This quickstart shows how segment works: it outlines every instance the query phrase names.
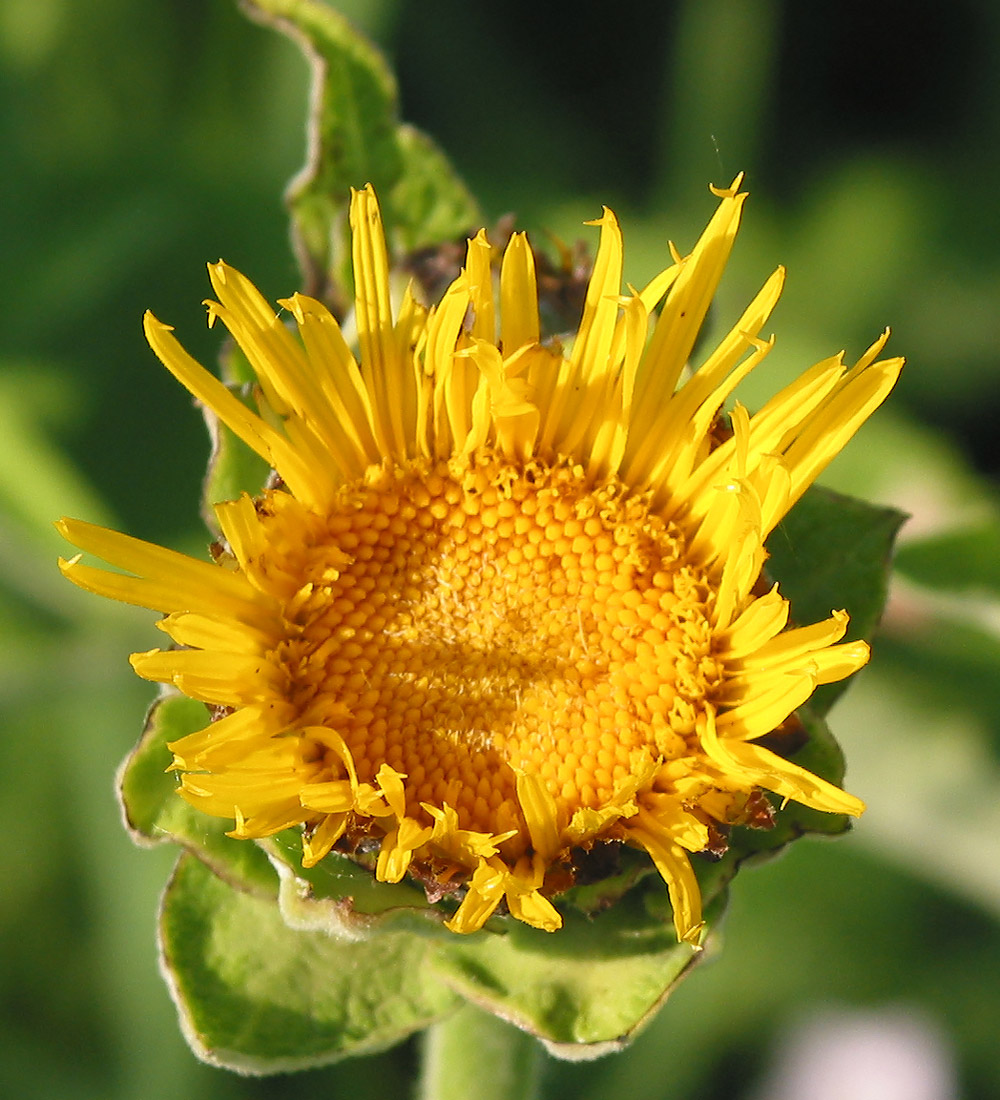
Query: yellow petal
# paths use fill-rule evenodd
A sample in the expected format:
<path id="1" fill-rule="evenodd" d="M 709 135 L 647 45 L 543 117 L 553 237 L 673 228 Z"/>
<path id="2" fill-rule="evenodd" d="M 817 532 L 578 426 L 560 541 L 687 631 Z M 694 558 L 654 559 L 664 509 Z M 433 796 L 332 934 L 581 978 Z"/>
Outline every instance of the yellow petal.
<path id="1" fill-rule="evenodd" d="M 630 838 L 639 843 L 649 854 L 657 870 L 666 884 L 672 908 L 676 933 L 679 941 L 698 948 L 703 927 L 700 890 L 686 853 L 683 848 L 667 835 L 657 835 L 645 828 L 629 824 L 628 831 Z"/>
<path id="2" fill-rule="evenodd" d="M 825 812 L 842 813 L 858 816 L 864 811 L 864 803 L 817 776 L 760 746 L 717 735 L 712 715 L 710 711 L 700 728 L 702 743 L 708 756 L 725 772 L 735 775 L 748 784 L 763 787 L 789 799 Z"/>
<path id="3" fill-rule="evenodd" d="M 311 833 L 303 836 L 302 845 L 303 849 L 302 864 L 305 869 L 313 868 L 326 856 L 345 831 L 348 818 L 346 813 L 329 813 Z"/>
<path id="4" fill-rule="evenodd" d="M 535 344 L 539 339 L 538 301 L 534 258 L 524 233 L 515 233 L 511 238 L 505 251 L 501 271 L 500 287 L 501 295 L 501 344 L 504 355 L 510 356 L 522 347 Z"/>
<path id="5" fill-rule="evenodd" d="M 516 786 L 517 794 L 535 850 L 548 860 L 553 859 L 561 847 L 558 819 L 558 808 L 555 800 L 542 780 L 533 774 L 522 773 L 517 775 Z"/>
<path id="6" fill-rule="evenodd" d="M 362 370 L 372 398 L 374 434 L 382 455 L 404 458 L 408 452 L 402 410 L 405 404 L 415 405 L 412 374 L 403 369 L 401 350 L 398 346 L 391 308 L 388 257 L 380 213 L 373 189 L 368 185 L 363 191 L 352 191 L 350 218 L 355 284 L 355 316 L 361 353 Z"/>

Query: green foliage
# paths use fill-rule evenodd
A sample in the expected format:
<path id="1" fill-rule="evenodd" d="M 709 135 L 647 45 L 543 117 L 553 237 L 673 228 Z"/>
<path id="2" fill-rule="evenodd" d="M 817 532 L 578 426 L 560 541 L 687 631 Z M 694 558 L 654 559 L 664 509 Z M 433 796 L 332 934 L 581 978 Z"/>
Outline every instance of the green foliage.
<path id="1" fill-rule="evenodd" d="M 441 978 L 468 1000 L 542 1039 L 552 1054 L 573 1060 L 591 1058 L 624 1048 L 655 1011 L 684 972 L 698 959 L 698 953 L 688 945 L 677 943 L 661 883 L 650 880 L 614 906 L 590 918 L 566 909 L 563 928 L 553 935 L 512 921 L 505 935 L 481 933 L 440 945 L 431 963 Z M 711 923 L 721 914 L 721 904 L 705 913 Z"/>
<path id="2" fill-rule="evenodd" d="M 419 887 L 406 883 L 383 883 L 376 880 L 371 870 L 336 852 L 332 852 L 313 868 L 303 868 L 301 860 L 301 837 L 297 830 L 287 830 L 266 842 L 265 848 L 287 868 L 293 885 L 290 895 L 282 894 L 282 906 L 287 909 L 294 903 L 294 916 L 288 918 L 307 927 L 332 927 L 349 938 L 361 937 L 374 925 L 387 923 L 376 919 L 384 916 L 395 926 L 403 914 L 413 916 L 416 910 L 419 919 L 432 912 L 424 893 Z M 431 929 L 423 924 L 417 926 L 424 934 L 429 934 Z M 439 914 L 434 910 L 432 914 L 440 920 Z"/>
<path id="3" fill-rule="evenodd" d="M 312 111 L 309 123 L 309 160 L 290 186 L 287 197 L 300 260 L 309 292 L 324 294 L 343 310 L 353 286 L 347 213 L 350 191 L 372 183 L 379 197 L 388 238 L 399 250 L 410 251 L 458 237 L 478 227 L 480 216 L 475 202 L 444 155 L 426 135 L 400 123 L 396 80 L 380 54 L 343 16 L 318 0 L 244 0 L 244 8 L 251 16 L 276 27 L 300 43 L 313 65 Z"/>
<path id="4" fill-rule="evenodd" d="M 427 943 L 417 937 L 390 933 L 365 943 L 353 943 L 324 934 L 289 929 L 274 903 L 228 886 L 195 857 L 182 856 L 164 895 L 160 925 L 164 965 L 172 983 L 186 1034 L 196 1052 L 207 1061 L 249 1073 L 268 1073 L 299 1069 L 381 1049 L 424 1027 L 456 1007 L 459 999 L 444 986 L 426 978 Z"/>

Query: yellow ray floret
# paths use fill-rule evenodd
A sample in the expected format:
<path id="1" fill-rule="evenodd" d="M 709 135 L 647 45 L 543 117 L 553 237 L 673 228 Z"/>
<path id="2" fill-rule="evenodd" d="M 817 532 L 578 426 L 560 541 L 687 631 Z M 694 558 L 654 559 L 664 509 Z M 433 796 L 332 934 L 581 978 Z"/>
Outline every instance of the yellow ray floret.
<path id="1" fill-rule="evenodd" d="M 839 356 L 815 365 L 752 416 L 738 404 L 721 420 L 736 384 L 765 359 L 774 341 L 762 335 L 785 278 L 780 268 L 700 365 L 688 362 L 734 242 L 745 199 L 738 179 L 717 194 L 719 206 L 699 242 L 638 292 L 622 293 L 622 232 L 609 209 L 595 222 L 601 237 L 578 329 L 566 352 L 543 339 L 533 254 L 523 234 L 511 237 L 498 268 L 484 232 L 470 240 L 466 268 L 431 309 L 409 293 L 393 312 L 386 241 L 373 191 L 355 192 L 351 205 L 357 344 L 353 349 L 324 304 L 296 293 L 276 312 L 245 277 L 222 263 L 211 265 L 210 319 L 228 327 L 257 377 L 249 404 L 185 354 L 167 326 L 147 315 L 146 336 L 162 362 L 214 415 L 274 468 L 276 487 L 215 505 L 224 540 L 213 562 L 203 562 L 71 519 L 59 524 L 66 539 L 124 573 L 63 560 L 65 575 L 89 591 L 165 612 L 161 627 L 178 647 L 133 655 L 135 671 L 218 708 L 216 720 L 171 745 L 182 797 L 205 812 L 233 820 L 233 836 L 253 838 L 300 826 L 305 867 L 338 849 L 361 858 L 375 840 L 374 876 L 393 883 L 412 872 L 435 897 L 453 895 L 452 931 L 473 933 L 498 911 L 548 932 L 562 925 L 551 899 L 567 888 L 594 845 L 617 840 L 645 850 L 667 886 L 679 939 L 697 948 L 702 930 L 701 901 L 689 854 L 720 844 L 727 826 L 748 820 L 762 789 L 828 812 L 860 814 L 861 802 L 758 743 L 803 704 L 816 686 L 848 677 L 868 660 L 864 642 L 844 642 L 847 614 L 788 629 L 789 605 L 776 587 L 761 583 L 767 535 L 892 388 L 903 361 L 879 358 L 884 336 L 850 369 Z"/>

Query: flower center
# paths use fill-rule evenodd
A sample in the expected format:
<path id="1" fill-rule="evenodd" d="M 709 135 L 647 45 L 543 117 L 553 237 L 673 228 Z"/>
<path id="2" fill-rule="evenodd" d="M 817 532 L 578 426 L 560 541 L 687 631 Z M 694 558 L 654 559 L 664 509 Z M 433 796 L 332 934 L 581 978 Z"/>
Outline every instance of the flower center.
<path id="1" fill-rule="evenodd" d="M 345 705 L 350 717 L 334 722 L 354 759 L 359 781 L 372 782 L 383 762 L 405 776 L 407 815 L 428 820 L 421 803 L 455 808 L 461 828 L 496 834 L 511 829 L 526 835 L 515 786 L 520 771 L 540 777 L 566 822 L 581 808 L 599 809 L 651 762 L 684 755 L 694 731 L 693 713 L 720 678 L 707 614 L 713 591 L 704 574 L 686 562 L 683 536 L 617 483 L 589 486 L 579 466 L 533 463 L 518 468 L 489 456 L 471 462 L 415 463 L 400 471 L 375 470 L 365 482 L 344 487 L 337 503 L 315 529 L 300 566 L 313 583 L 307 607 L 285 615 L 303 625 L 282 656 L 291 698 L 309 723 L 333 700 Z"/>

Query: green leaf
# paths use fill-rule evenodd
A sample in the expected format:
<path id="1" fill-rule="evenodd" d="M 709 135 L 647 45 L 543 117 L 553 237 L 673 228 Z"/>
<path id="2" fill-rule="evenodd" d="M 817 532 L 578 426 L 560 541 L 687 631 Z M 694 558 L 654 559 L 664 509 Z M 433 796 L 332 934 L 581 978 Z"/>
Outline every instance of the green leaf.
<path id="1" fill-rule="evenodd" d="M 332 852 L 317 865 L 308 869 L 301 866 L 302 836 L 300 830 L 285 830 L 271 838 L 275 856 L 282 860 L 316 899 L 338 901 L 350 897 L 353 906 L 359 913 L 374 914 L 405 905 L 424 907 L 428 904 L 423 891 L 406 883 L 380 883 L 376 881 L 372 870 L 337 852 Z"/>
<path id="2" fill-rule="evenodd" d="M 366 943 L 350 943 L 319 932 L 294 931 L 286 926 L 274 901 L 232 889 L 195 858 L 182 856 L 163 897 L 160 926 L 163 963 L 187 1039 L 195 1053 L 207 1062 L 246 1073 L 276 1073 L 326 1064 L 347 1057 L 384 1049 L 454 1010 L 461 1003 L 453 992 L 427 976 L 427 943 L 416 936 L 388 933 Z"/>
<path id="3" fill-rule="evenodd" d="M 657 1009 L 679 978 L 700 956 L 694 948 L 677 942 L 662 881 L 649 879 L 608 910 L 591 918 L 563 909 L 564 928 L 550 934 L 511 920 L 506 936 L 481 932 L 437 945 L 433 958 L 434 969 L 449 986 L 468 1000 L 544 1040 L 554 1054 L 575 1059 L 593 1057 L 624 1047 Z M 710 923 L 717 920 L 725 901 L 719 896 L 705 914 Z"/>
<path id="4" fill-rule="evenodd" d="M 361 188 L 371 182 L 379 196 L 389 239 L 408 251 L 458 237 L 477 227 L 480 220 L 475 202 L 443 154 L 429 139 L 399 122 L 397 82 L 381 54 L 338 13 L 318 0 L 244 0 L 243 9 L 253 18 L 286 33 L 300 45 L 312 64 L 312 111 L 308 126 L 309 146 L 307 165 L 291 183 L 287 197 L 296 241 L 308 288 L 314 295 L 329 290 L 341 309 L 349 299 L 352 283 L 347 215 L 351 188 Z"/>
<path id="5" fill-rule="evenodd" d="M 135 842 L 144 847 L 166 842 L 179 843 L 211 867 L 214 872 L 238 887 L 276 895 L 277 880 L 266 854 L 254 843 L 225 836 L 232 823 L 201 813 L 178 796 L 176 774 L 167 770 L 173 758 L 166 744 L 204 727 L 210 719 L 205 705 L 181 695 L 171 688 L 165 690 L 150 708 L 143 733 L 137 745 L 123 762 L 118 776 L 119 792 L 125 822 Z"/>
<path id="6" fill-rule="evenodd" d="M 886 600 L 894 540 L 906 516 L 895 509 L 879 507 L 815 486 L 804 495 L 768 540 L 768 571 L 779 584 L 783 595 L 791 601 L 792 620 L 802 626 L 828 618 L 833 610 L 845 609 L 851 618 L 846 640 L 869 639 L 876 629 Z M 845 681 L 820 687 L 813 695 L 810 705 L 814 715 L 824 716 L 847 685 Z"/>
<path id="7" fill-rule="evenodd" d="M 906 543 L 900 548 L 896 560 L 897 569 L 911 580 L 934 590 L 956 592 L 987 592 L 993 595 L 1000 595 L 1000 520 L 993 518 L 976 526 Z"/>
<path id="8" fill-rule="evenodd" d="M 402 171 L 399 179 L 388 196 L 389 223 L 395 232 L 395 243 L 406 252 L 413 252 L 426 246 L 463 238 L 480 227 L 481 216 L 475 200 L 454 171 L 444 152 L 426 134 L 404 123 L 396 130 L 402 162 Z"/>
<path id="9" fill-rule="evenodd" d="M 398 883 L 378 882 L 372 868 L 360 865 L 341 853 L 331 851 L 318 865 L 307 869 L 302 866 L 302 835 L 300 830 L 290 829 L 258 843 L 271 858 L 280 878 L 279 903 L 283 917 L 290 927 L 308 930 L 320 930 L 349 939 L 363 939 L 376 933 L 407 930 L 426 936 L 439 935 L 446 938 L 453 936 L 442 926 L 446 914 L 429 903 L 423 890 L 408 880 Z"/>

